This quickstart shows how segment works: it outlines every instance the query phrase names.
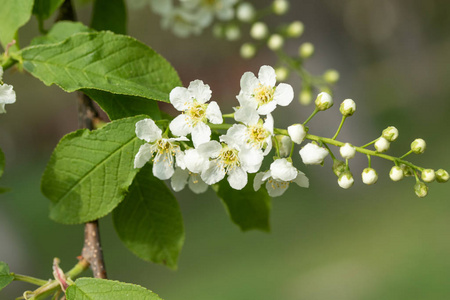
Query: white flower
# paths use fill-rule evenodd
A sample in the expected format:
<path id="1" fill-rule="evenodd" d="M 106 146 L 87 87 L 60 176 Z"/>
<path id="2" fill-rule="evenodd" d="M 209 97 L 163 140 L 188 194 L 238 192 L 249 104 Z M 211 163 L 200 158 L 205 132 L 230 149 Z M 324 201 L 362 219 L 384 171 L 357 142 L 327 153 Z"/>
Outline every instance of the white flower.
<path id="1" fill-rule="evenodd" d="M 240 81 L 241 90 L 237 98 L 242 108 L 248 106 L 256 110 L 261 115 L 266 115 L 270 113 L 275 109 L 277 104 L 282 106 L 286 106 L 290 104 L 294 97 L 293 88 L 289 84 L 281 83 L 277 86 L 275 86 L 276 82 L 276 77 L 275 70 L 269 66 L 262 66 L 259 71 L 258 78 L 251 72 L 245 72 Z"/>
<path id="2" fill-rule="evenodd" d="M 306 136 L 307 132 L 305 128 L 302 124 L 296 124 L 289 126 L 287 129 L 290 137 L 294 143 L 301 144 L 304 139 Z"/>
<path id="3" fill-rule="evenodd" d="M 175 9 L 174 8 L 173 1 L 171 0 L 149 0 L 151 1 L 145 0 L 133 0 L 132 2 L 137 3 L 136 8 L 141 8 L 145 5 L 141 5 L 145 2 L 150 2 L 150 6 L 154 13 L 158 14 L 163 16 L 171 13 L 171 11 Z M 131 0 L 127 1 L 131 2 Z"/>
<path id="4" fill-rule="evenodd" d="M 338 183 L 341 188 L 347 189 L 351 187 L 353 185 L 354 181 L 352 174 L 348 171 L 341 174 L 338 179 Z"/>
<path id="5" fill-rule="evenodd" d="M 225 21 L 231 20 L 234 16 L 234 11 L 233 7 L 237 0 L 213 0 L 209 1 L 199 0 L 183 0 L 182 2 L 184 6 L 188 9 L 198 12 L 197 17 L 197 23 L 203 28 L 207 27 L 213 22 L 214 16 L 217 16 L 218 20 Z"/>
<path id="6" fill-rule="evenodd" d="M 243 107 L 245 108 L 241 109 L 235 114 L 236 120 L 241 121 L 246 125 L 239 124 L 235 124 L 230 128 L 228 129 L 227 134 L 240 144 L 246 146 L 261 150 L 264 149 L 264 155 L 268 154 L 272 148 L 272 138 L 273 134 L 274 122 L 273 117 L 269 114 L 268 114 L 264 123 L 256 112 L 256 111 L 248 107 Z M 244 112 L 244 113 L 248 110 L 253 111 L 258 118 L 253 118 L 251 114 L 245 115 L 246 114 L 241 115 L 240 113 Z M 247 119 L 246 116 L 250 116 Z"/>
<path id="7" fill-rule="evenodd" d="M 12 85 L 4 84 L 2 80 L 3 74 L 3 69 L 0 65 L 0 113 L 6 113 L 5 106 L 6 104 L 10 104 L 15 103 L 16 99 L 16 95 Z"/>
<path id="8" fill-rule="evenodd" d="M 404 175 L 403 169 L 402 168 L 398 166 L 395 166 L 391 168 L 389 175 L 391 179 L 391 180 L 395 181 L 399 181 L 399 180 L 403 179 Z"/>
<path id="9" fill-rule="evenodd" d="M 301 157 L 304 164 L 310 164 L 312 165 L 317 164 L 321 164 L 326 156 L 328 155 L 328 151 L 324 148 L 312 143 L 309 143 L 303 147 L 299 152 Z"/>
<path id="10" fill-rule="evenodd" d="M 282 158 L 274 161 L 271 165 L 269 171 L 265 172 L 261 172 L 256 175 L 254 181 L 253 186 L 255 191 L 259 190 L 263 182 L 267 180 L 266 184 L 266 188 L 270 196 L 273 197 L 281 196 L 288 188 L 290 183 L 294 182 L 300 186 L 305 188 L 309 187 L 309 181 L 303 172 L 298 171 L 286 158 Z"/>
<path id="11" fill-rule="evenodd" d="M 421 177 L 423 181 L 428 183 L 434 181 L 436 177 L 435 171 L 432 169 L 424 169 L 421 174 Z"/>
<path id="12" fill-rule="evenodd" d="M 205 103 L 211 99 L 211 91 L 209 85 L 205 84 L 200 80 L 196 80 L 191 82 L 188 88 L 181 87 L 177 87 L 172 90 L 169 97 L 172 104 L 177 110 L 182 112 L 184 112 L 170 122 L 169 128 L 174 135 L 181 136 L 192 135 L 192 140 L 195 147 L 210 140 L 211 130 L 206 123 L 208 119 L 212 124 L 221 124 L 223 121 L 221 112 L 218 105 L 215 101 L 211 101 L 209 104 Z"/>
<path id="13" fill-rule="evenodd" d="M 374 145 L 376 151 L 381 153 L 386 151 L 388 150 L 390 146 L 390 142 L 386 139 L 383 137 L 379 137 L 381 138 L 378 138 Z"/>
<path id="14" fill-rule="evenodd" d="M 202 27 L 198 23 L 199 18 L 196 13 L 190 11 L 182 7 L 174 8 L 172 7 L 166 11 L 162 14 L 161 25 L 162 29 L 171 29 L 174 34 L 179 37 L 187 37 L 193 34 L 198 35 L 202 32 Z M 156 3 L 160 0 L 155 0 Z"/>
<path id="15" fill-rule="evenodd" d="M 171 179 L 171 185 L 172 189 L 176 192 L 183 190 L 187 183 L 192 191 L 197 194 L 204 193 L 208 189 L 208 185 L 201 179 L 200 174 L 195 173 L 191 173 L 189 170 L 180 168 L 181 167 L 176 167 L 175 171 Z"/>
<path id="16" fill-rule="evenodd" d="M 201 177 L 206 184 L 210 185 L 220 181 L 228 174 L 228 178 L 227 179 L 231 187 L 237 190 L 244 188 L 248 180 L 247 173 L 254 173 L 258 171 L 261 165 L 263 158 L 262 151 L 251 148 L 240 148 L 238 144 L 234 142 L 232 138 L 226 135 L 221 137 L 221 141 L 226 141 L 226 144 L 221 144 L 216 141 L 210 141 L 199 146 L 197 150 L 200 156 L 208 160 L 201 173 Z"/>
<path id="17" fill-rule="evenodd" d="M 363 183 L 368 184 L 366 185 L 371 185 L 376 183 L 378 179 L 378 175 L 376 171 L 374 169 L 370 168 L 365 168 L 362 173 L 362 179 Z"/>
<path id="18" fill-rule="evenodd" d="M 350 159 L 354 157 L 356 153 L 356 151 L 354 147 L 350 144 L 349 143 L 345 143 L 344 146 L 340 147 L 340 152 L 341 156 L 345 159 Z"/>
<path id="19" fill-rule="evenodd" d="M 162 130 L 157 126 L 153 120 L 149 119 L 144 119 L 136 123 L 136 134 L 138 138 L 146 141 L 146 143 L 141 146 L 135 157 L 134 164 L 134 168 L 141 168 L 156 154 L 153 160 L 153 175 L 162 180 L 169 179 L 174 173 L 174 160 L 177 160 L 177 165 L 183 166 L 183 153 L 178 145 L 177 141 L 188 141 L 187 137 L 173 138 L 162 138 Z"/>

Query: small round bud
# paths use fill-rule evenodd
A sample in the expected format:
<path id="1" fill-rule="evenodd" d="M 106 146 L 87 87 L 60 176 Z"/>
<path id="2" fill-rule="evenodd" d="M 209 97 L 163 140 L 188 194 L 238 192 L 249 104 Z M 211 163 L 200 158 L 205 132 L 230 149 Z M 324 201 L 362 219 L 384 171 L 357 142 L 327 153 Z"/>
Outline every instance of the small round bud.
<path id="1" fill-rule="evenodd" d="M 252 4 L 248 2 L 244 2 L 238 5 L 236 13 L 237 19 L 243 22 L 249 22 L 254 18 L 255 14 L 255 10 Z"/>
<path id="2" fill-rule="evenodd" d="M 316 108 L 321 111 L 328 109 L 333 106 L 333 102 L 332 97 L 327 93 L 325 92 L 321 92 L 317 97 L 315 101 Z"/>
<path id="3" fill-rule="evenodd" d="M 435 172 L 436 177 L 436 181 L 440 183 L 444 183 L 448 181 L 449 179 L 449 174 L 446 170 L 442 169 L 440 169 Z"/>
<path id="4" fill-rule="evenodd" d="M 304 59 L 306 59 L 310 57 L 314 54 L 314 45 L 310 43 L 303 43 L 299 48 L 299 56 Z"/>
<path id="5" fill-rule="evenodd" d="M 408 166 L 404 164 L 401 164 L 401 167 L 403 171 L 403 173 L 405 177 L 409 177 L 414 175 L 414 173 L 411 167 Z"/>
<path id="6" fill-rule="evenodd" d="M 282 15 L 286 13 L 288 11 L 289 7 L 289 2 L 286 0 L 275 0 L 272 5 L 274 13 L 278 15 Z"/>
<path id="7" fill-rule="evenodd" d="M 277 81 L 284 81 L 288 78 L 289 74 L 289 70 L 287 68 L 283 67 L 279 67 L 275 69 L 275 72 Z"/>
<path id="8" fill-rule="evenodd" d="M 388 150 L 390 146 L 390 142 L 386 139 L 384 137 L 380 137 L 375 143 L 375 145 L 374 145 L 377 152 L 381 153 L 386 151 Z"/>
<path id="9" fill-rule="evenodd" d="M 267 37 L 269 30 L 266 24 L 262 22 L 257 22 L 255 23 L 254 23 L 250 30 L 250 33 L 251 37 L 257 40 L 261 40 Z"/>
<path id="10" fill-rule="evenodd" d="M 416 154 L 420 154 L 424 153 L 424 152 L 426 148 L 426 143 L 423 139 L 419 138 L 415 140 L 411 143 L 411 150 Z"/>
<path id="11" fill-rule="evenodd" d="M 303 141 L 307 133 L 307 131 L 304 126 L 305 125 L 299 124 L 295 124 L 293 125 L 292 125 L 287 128 L 288 132 L 289 135 L 293 142 L 299 144 Z"/>
<path id="12" fill-rule="evenodd" d="M 383 137 L 390 142 L 393 142 L 398 138 L 399 134 L 399 133 L 396 127 L 392 126 L 390 126 L 388 127 L 382 131 L 382 137 Z"/>
<path id="13" fill-rule="evenodd" d="M 391 179 L 391 180 L 395 181 L 399 181 L 404 178 L 404 173 L 402 168 L 398 166 L 395 166 L 391 168 L 389 175 Z"/>
<path id="14" fill-rule="evenodd" d="M 333 165 L 332 169 L 335 175 L 339 177 L 346 169 L 346 163 L 342 161 L 336 159 L 333 161 Z"/>
<path id="15" fill-rule="evenodd" d="M 338 179 L 338 183 L 341 188 L 347 189 L 351 187 L 354 183 L 354 179 L 351 172 L 348 171 L 341 173 Z"/>
<path id="16" fill-rule="evenodd" d="M 343 116 L 348 116 L 346 117 L 353 115 L 353 114 L 356 110 L 356 106 L 355 102 L 351 99 L 346 99 L 341 103 L 340 107 L 340 111 Z"/>
<path id="17" fill-rule="evenodd" d="M 286 30 L 287 36 L 295 38 L 299 37 L 303 34 L 304 30 L 304 26 L 302 22 L 298 21 L 293 21 L 287 28 L 287 32 Z"/>
<path id="18" fill-rule="evenodd" d="M 376 171 L 372 168 L 365 168 L 362 173 L 362 179 L 363 183 L 368 184 L 366 185 L 371 185 L 376 183 L 378 179 L 378 175 Z"/>
<path id="19" fill-rule="evenodd" d="M 253 58 L 256 53 L 256 48 L 253 44 L 249 43 L 245 43 L 241 46 L 240 51 L 241 58 L 248 59 Z"/>
<path id="20" fill-rule="evenodd" d="M 341 148 L 340 146 L 340 152 L 341 156 L 345 159 L 350 159 L 354 157 L 356 153 L 356 151 L 354 147 L 350 144 L 349 143 L 345 143 Z"/>
<path id="21" fill-rule="evenodd" d="M 313 143 L 308 143 L 299 151 L 300 157 L 301 155 L 302 160 L 305 165 L 315 165 L 322 164 L 325 157 L 329 154 L 328 150 L 322 147 L 319 147 L 317 144 Z"/>
<path id="22" fill-rule="evenodd" d="M 281 158 L 284 158 L 289 156 L 292 148 L 292 141 L 290 137 L 289 136 L 281 135 L 277 135 L 276 138 L 278 142 L 279 148 L 279 153 Z"/>
<path id="23" fill-rule="evenodd" d="M 423 181 L 428 183 L 434 181 L 436 177 L 435 172 L 433 169 L 426 169 L 422 171 L 421 176 L 421 177 Z"/>
<path id="24" fill-rule="evenodd" d="M 323 77 L 326 82 L 330 84 L 334 84 L 339 80 L 340 76 L 339 72 L 335 70 L 331 69 L 329 70 L 328 70 L 324 73 Z"/>
<path id="25" fill-rule="evenodd" d="M 312 94 L 310 89 L 302 89 L 299 96 L 299 100 L 300 104 L 305 105 L 305 106 L 310 104 L 312 101 Z"/>
<path id="26" fill-rule="evenodd" d="M 281 49 L 284 43 L 284 40 L 282 36 L 278 34 L 274 34 L 269 37 L 267 44 L 269 48 L 270 49 L 274 51 Z"/>
<path id="27" fill-rule="evenodd" d="M 418 197 L 422 198 L 426 196 L 427 196 L 428 192 L 428 186 L 424 183 L 419 181 L 415 184 L 414 189 L 415 193 Z"/>
<path id="28" fill-rule="evenodd" d="M 225 36 L 228 41 L 234 41 L 238 40 L 241 36 L 241 32 L 239 27 L 236 25 L 230 25 L 225 28 Z"/>

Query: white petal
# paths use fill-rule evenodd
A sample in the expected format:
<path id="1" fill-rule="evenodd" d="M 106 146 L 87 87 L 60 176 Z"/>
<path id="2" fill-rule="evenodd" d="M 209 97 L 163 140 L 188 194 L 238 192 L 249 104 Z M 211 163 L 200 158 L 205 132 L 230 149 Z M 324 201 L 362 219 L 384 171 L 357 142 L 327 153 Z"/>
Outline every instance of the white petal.
<path id="1" fill-rule="evenodd" d="M 16 100 L 16 95 L 12 85 L 4 84 L 2 85 L 0 85 L 0 104 L 10 104 L 15 102 Z"/>
<path id="2" fill-rule="evenodd" d="M 268 192 L 269 196 L 273 197 L 277 197 L 282 195 L 286 191 L 289 186 L 289 184 L 287 183 L 279 183 L 275 181 L 267 181 L 266 184 L 266 188 Z"/>
<path id="3" fill-rule="evenodd" d="M 176 166 L 177 166 L 184 170 L 185 168 L 186 170 L 185 157 L 185 153 L 179 149 L 179 146 L 178 148 L 175 152 L 176 162 Z"/>
<path id="4" fill-rule="evenodd" d="M 195 80 L 190 83 L 190 84 L 188 88 L 193 98 L 197 100 L 198 102 L 203 104 L 210 100 L 212 92 L 209 85 L 208 84 L 204 84 L 202 80 Z"/>
<path id="5" fill-rule="evenodd" d="M 200 145 L 197 150 L 198 152 L 201 156 L 210 158 L 211 157 L 217 157 L 219 154 L 222 148 L 222 145 L 218 142 L 213 140 L 213 141 L 208 142 Z"/>
<path id="6" fill-rule="evenodd" d="M 182 87 L 175 87 L 170 93 L 169 98 L 172 105 L 179 111 L 184 111 L 188 108 L 188 104 L 192 102 L 193 101 L 191 93 L 186 88 Z"/>
<path id="7" fill-rule="evenodd" d="M 202 180 L 199 174 L 191 174 L 189 181 L 189 187 L 194 193 L 198 194 L 206 192 L 207 188 L 208 190 L 208 185 Z"/>
<path id="8" fill-rule="evenodd" d="M 249 94 L 247 95 L 253 94 L 254 90 L 254 89 L 258 87 L 260 83 L 258 79 L 252 72 L 245 72 L 241 78 L 240 83 L 241 89 L 244 94 Z"/>
<path id="9" fill-rule="evenodd" d="M 246 171 L 250 173 L 254 173 L 258 171 L 260 169 L 262 162 L 264 158 L 262 150 L 258 149 L 251 148 L 249 149 L 243 149 L 238 153 L 242 168 Z"/>
<path id="10" fill-rule="evenodd" d="M 296 144 L 301 144 L 305 137 L 307 133 L 303 124 L 296 124 L 292 125 L 287 128 L 288 132 L 289 135 L 293 142 L 298 143 Z"/>
<path id="11" fill-rule="evenodd" d="M 210 127 L 204 123 L 202 122 L 198 122 L 192 131 L 192 140 L 195 148 L 202 144 L 210 141 L 211 131 Z"/>
<path id="12" fill-rule="evenodd" d="M 274 120 L 271 114 L 267 114 L 263 127 L 267 130 L 272 134 L 273 134 L 274 124 Z"/>
<path id="13" fill-rule="evenodd" d="M 269 170 L 265 172 L 262 178 L 262 181 L 265 181 L 271 177 L 272 177 L 271 175 L 271 171 Z"/>
<path id="14" fill-rule="evenodd" d="M 182 191 L 187 183 L 187 182 L 189 175 L 189 171 L 181 169 L 182 168 L 177 167 L 172 177 L 171 178 L 171 185 L 172 189 L 176 192 Z"/>
<path id="15" fill-rule="evenodd" d="M 141 145 L 138 152 L 135 157 L 134 164 L 134 168 L 142 168 L 151 158 L 153 154 L 152 147 L 151 145 L 146 143 L 146 144 Z"/>
<path id="16" fill-rule="evenodd" d="M 258 74 L 258 78 L 262 85 L 271 86 L 269 87 L 274 87 L 276 82 L 276 74 L 274 69 L 270 66 L 269 66 L 266 65 L 261 67 Z"/>
<path id="17" fill-rule="evenodd" d="M 230 20 L 233 18 L 234 14 L 234 10 L 232 8 L 228 7 L 229 8 L 223 8 L 217 11 L 217 15 L 218 19 L 223 21 Z"/>
<path id="18" fill-rule="evenodd" d="M 304 173 L 303 173 L 299 171 L 297 177 L 292 181 L 294 182 L 301 187 L 308 188 L 309 186 L 309 180 Z"/>
<path id="19" fill-rule="evenodd" d="M 253 125 L 257 123 L 259 119 L 259 115 L 255 108 L 250 106 L 243 106 L 235 112 L 234 117 L 236 121 L 241 122 L 247 125 Z"/>
<path id="20" fill-rule="evenodd" d="M 222 114 L 218 105 L 217 102 L 213 101 L 211 101 L 208 105 L 207 109 L 206 110 L 206 116 L 211 123 L 216 124 L 222 124 L 223 122 Z"/>
<path id="21" fill-rule="evenodd" d="M 255 191 L 258 191 L 263 183 L 262 177 L 263 179 L 265 172 L 260 172 L 256 174 L 254 178 L 253 187 Z"/>
<path id="22" fill-rule="evenodd" d="M 245 93 L 241 90 L 239 94 L 236 97 L 241 107 L 245 106 L 249 106 L 256 110 L 258 106 L 258 104 L 256 100 L 250 95 L 252 94 L 247 94 Z M 253 94 L 253 91 L 252 92 Z"/>
<path id="23" fill-rule="evenodd" d="M 190 117 L 184 114 L 180 114 L 172 120 L 170 124 L 169 123 L 169 128 L 173 135 L 180 136 L 185 136 L 190 133 L 192 132 L 192 128 L 190 125 Z"/>
<path id="24" fill-rule="evenodd" d="M 159 158 L 158 155 L 155 159 L 153 166 L 153 175 L 158 178 L 162 180 L 166 180 L 170 178 L 174 173 L 174 169 L 172 161 L 166 158 Z"/>
<path id="25" fill-rule="evenodd" d="M 248 130 L 246 126 L 241 124 L 235 124 L 227 130 L 227 134 L 226 135 L 227 137 L 231 137 L 232 142 L 230 142 L 230 140 L 225 139 L 225 142 L 228 142 L 228 144 L 231 144 L 236 142 L 237 140 L 242 145 L 246 143 L 246 138 L 247 132 Z M 223 139 L 224 135 L 220 137 Z"/>
<path id="26" fill-rule="evenodd" d="M 274 100 L 278 105 L 285 106 L 289 105 L 292 101 L 294 97 L 294 94 L 292 86 L 288 84 L 282 83 L 281 83 L 276 87 L 274 95 Z"/>
<path id="27" fill-rule="evenodd" d="M 275 110 L 276 106 L 277 103 L 275 101 L 271 101 L 266 104 L 260 106 L 257 111 L 259 115 L 266 115 L 270 113 Z"/>
<path id="28" fill-rule="evenodd" d="M 280 158 L 282 159 L 277 159 L 270 165 L 270 169 L 272 174 L 272 178 L 276 180 L 287 181 L 291 181 L 295 179 L 297 177 L 298 171 L 292 164 L 291 162 L 284 158 Z"/>
<path id="29" fill-rule="evenodd" d="M 242 169 L 242 168 L 238 167 L 228 173 L 228 177 L 227 179 L 230 185 L 233 189 L 239 190 L 243 189 L 246 185 L 248 181 L 248 177 L 246 172 Z"/>
<path id="30" fill-rule="evenodd" d="M 145 120 L 138 121 L 136 124 L 135 132 L 137 137 L 148 142 L 153 142 L 161 138 L 162 131 L 155 123 L 152 119 L 143 119 Z"/>
<path id="31" fill-rule="evenodd" d="M 185 164 L 188 170 L 194 173 L 201 173 L 202 171 L 209 162 L 209 160 L 205 157 L 200 155 L 198 151 L 195 149 L 189 149 L 185 151 L 185 156 L 184 158 Z"/>
<path id="32" fill-rule="evenodd" d="M 264 156 L 268 155 L 270 152 L 272 148 L 272 137 L 268 137 L 266 140 L 267 145 L 263 153 Z"/>
<path id="33" fill-rule="evenodd" d="M 202 180 L 207 184 L 210 185 L 218 182 L 224 178 L 226 173 L 224 169 L 218 166 L 216 162 L 214 161 L 210 161 L 209 164 L 202 173 L 201 176 Z"/>
<path id="34" fill-rule="evenodd" d="M 318 146 L 318 145 L 311 143 L 309 143 L 303 147 L 299 152 L 300 155 L 304 164 L 320 164 L 322 163 L 324 158 L 328 155 L 329 152 L 324 148 Z"/>

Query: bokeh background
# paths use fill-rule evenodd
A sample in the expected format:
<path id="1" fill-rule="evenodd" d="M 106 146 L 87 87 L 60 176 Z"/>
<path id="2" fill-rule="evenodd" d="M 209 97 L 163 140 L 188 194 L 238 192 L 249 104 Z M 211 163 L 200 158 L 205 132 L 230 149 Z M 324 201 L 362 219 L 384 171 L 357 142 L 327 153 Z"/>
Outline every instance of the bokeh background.
<path id="1" fill-rule="evenodd" d="M 186 239 L 177 271 L 141 261 L 123 246 L 115 233 L 109 216 L 100 221 L 104 251 L 109 278 L 139 284 L 153 290 L 165 299 L 246 300 L 253 299 L 276 300 L 295 300 L 450 299 L 450 185 L 432 183 L 427 198 L 417 198 L 413 191 L 414 180 L 410 178 L 397 183 L 389 181 L 388 174 L 392 164 L 375 158 L 372 163 L 380 177 L 376 186 L 363 186 L 359 174 L 366 165 L 366 158 L 361 156 L 350 162 L 357 183 L 349 190 L 340 189 L 331 170 L 331 159 L 323 166 L 303 166 L 297 156 L 296 163 L 310 177 L 310 189 L 291 187 L 283 197 L 272 199 L 271 233 L 251 232 L 243 233 L 230 221 L 222 204 L 212 191 L 198 197 L 187 190 L 177 195 L 183 211 Z M 306 64 L 313 74 L 321 74 L 328 68 L 338 69 L 342 77 L 334 91 L 336 104 L 347 98 L 355 99 L 358 107 L 357 113 L 348 120 L 339 138 L 361 146 L 377 137 L 386 126 L 394 124 L 400 131 L 399 140 L 393 144 L 390 153 L 400 155 L 407 151 L 412 140 L 420 136 L 428 142 L 426 154 L 410 158 L 419 165 L 450 170 L 449 150 L 450 144 L 450 2 L 443 0 L 410 1 L 370 0 L 294 0 L 287 16 L 268 18 L 271 24 L 301 20 L 307 28 L 303 36 L 286 44 L 287 51 L 294 55 L 302 42 L 312 42 L 316 48 L 315 56 Z M 0 146 L 6 154 L 7 166 L 0 184 L 13 190 L 0 196 L 0 260 L 6 261 L 14 272 L 44 278 L 50 278 L 52 257 L 59 256 L 64 269 L 71 268 L 82 247 L 83 227 L 56 224 L 48 219 L 48 201 L 40 193 L 40 178 L 52 150 L 63 135 L 77 128 L 76 95 L 63 93 L 58 87 L 46 87 L 31 76 L 12 71 L 5 74 L 4 81 L 13 84 L 17 93 L 17 104 L 7 106 L 8 114 L 0 116 Z M 193 79 L 201 79 L 211 86 L 214 100 L 219 102 L 224 113 L 237 104 L 235 96 L 239 91 L 239 78 L 246 71 L 257 72 L 262 64 L 277 65 L 276 55 L 264 49 L 252 60 L 243 60 L 238 56 L 240 43 L 215 40 L 209 30 L 199 37 L 180 39 L 160 29 L 160 19 L 147 8 L 129 12 L 129 33 L 152 47 L 168 59 L 179 72 L 185 86 Z M 294 103 L 288 108 L 278 108 L 274 116 L 277 128 L 305 120 L 313 108 Z M 319 114 L 310 124 L 311 133 L 331 136 L 337 128 L 340 117 L 337 104 L 331 111 Z M 1 292 L 0 299 L 12 299 L 31 286 L 15 282 Z M 34 19 L 20 31 L 23 46 L 37 33 Z M 89 4 L 77 3 L 78 18 L 88 24 L 91 12 Z M 300 81 L 294 76 L 290 80 L 298 96 Z M 257 6 L 266 6 L 270 1 L 255 1 Z M 245 27 L 242 42 L 248 35 Z"/>

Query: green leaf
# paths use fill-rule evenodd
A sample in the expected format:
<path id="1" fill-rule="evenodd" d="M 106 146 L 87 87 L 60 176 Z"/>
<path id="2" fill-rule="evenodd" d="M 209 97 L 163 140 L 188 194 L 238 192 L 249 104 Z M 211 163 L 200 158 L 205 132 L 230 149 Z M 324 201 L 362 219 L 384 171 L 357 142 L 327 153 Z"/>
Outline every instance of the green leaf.
<path id="1" fill-rule="evenodd" d="M 8 265 L 5 263 L 0 261 L 0 290 L 1 290 L 14 280 L 14 276 L 11 275 Z"/>
<path id="2" fill-rule="evenodd" d="M 83 24 L 78 22 L 64 21 L 60 21 L 55 24 L 46 35 L 42 36 L 38 36 L 31 41 L 30 45 L 53 44 L 58 43 L 63 41 L 69 37 L 77 33 L 86 32 L 95 32 L 93 30 Z"/>
<path id="3" fill-rule="evenodd" d="M 65 0 L 35 0 L 33 8 L 33 13 L 37 18 L 41 20 L 45 20 L 49 18 L 61 5 L 64 1 Z"/>
<path id="4" fill-rule="evenodd" d="M 91 27 L 99 31 L 104 30 L 109 30 L 119 34 L 126 34 L 126 23 L 127 21 L 126 8 L 124 0 L 95 0 L 91 24 Z"/>
<path id="5" fill-rule="evenodd" d="M 16 34 L 19 28 L 28 22 L 31 16 L 32 12 L 33 4 L 34 0 L 0 0 L 0 42 L 5 50 L 6 45 L 16 38 Z M 10 49 L 13 50 L 18 49 L 16 45 Z"/>
<path id="6" fill-rule="evenodd" d="M 176 268 L 178 257 L 184 241 L 184 230 L 181 211 L 177 201 L 172 193 L 162 181 L 154 177 L 152 173 L 152 166 L 148 163 L 138 174 L 135 178 L 124 201 L 113 211 L 113 221 L 117 232 L 120 238 L 129 250 L 142 259 L 156 263 L 162 263 L 172 268 Z"/>
<path id="7" fill-rule="evenodd" d="M 270 229 L 270 219 L 271 199 L 264 188 L 261 189 L 255 192 L 252 184 L 255 174 L 249 174 L 249 183 L 241 190 L 232 189 L 226 180 L 222 180 L 218 185 L 217 195 L 221 198 L 233 222 L 239 226 L 242 231 L 246 231 L 256 229 L 268 232 Z"/>
<path id="8" fill-rule="evenodd" d="M 115 94 L 127 95 L 168 102 L 168 95 L 174 87 L 182 85 L 176 72 L 169 63 L 152 49 L 129 36 L 117 35 L 111 32 L 97 32 L 95 33 L 81 33 L 73 35 L 61 43 L 55 44 L 33 46 L 22 50 L 23 64 L 25 69 L 47 85 L 56 84 L 66 91 L 71 92 L 82 89 L 94 89 L 109 92 Z"/>
<path id="9" fill-rule="evenodd" d="M 154 120 L 161 120 L 161 114 L 157 102 L 153 100 L 146 99 L 141 97 L 113 94 L 107 92 L 96 90 L 83 90 L 84 93 L 99 104 L 102 109 L 106 112 L 111 120 L 114 120 L 122 118 L 145 114 Z"/>
<path id="10" fill-rule="evenodd" d="M 0 148 L 0 178 L 3 175 L 5 166 L 5 157 L 3 152 Z"/>
<path id="11" fill-rule="evenodd" d="M 149 290 L 137 285 L 104 279 L 90 278 L 80 278 L 75 281 L 76 282 L 67 288 L 66 293 L 67 300 L 122 300 L 126 299 L 145 300 L 162 300 L 158 295 Z"/>
<path id="12" fill-rule="evenodd" d="M 83 129 L 66 135 L 57 146 L 53 153 L 42 178 L 41 187 L 43 194 L 51 201 L 50 218 L 58 222 L 67 224 L 84 223 L 104 216 L 110 212 L 122 201 L 138 170 L 134 168 L 134 157 L 143 142 L 135 136 L 135 122 L 144 119 L 144 115 L 113 121 L 100 129 L 93 131 Z"/>

